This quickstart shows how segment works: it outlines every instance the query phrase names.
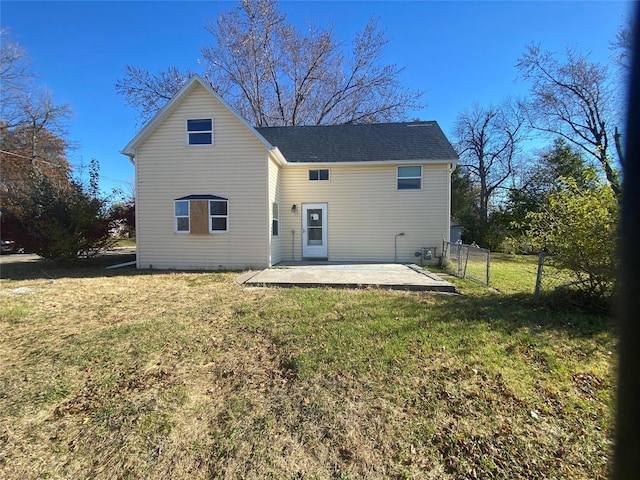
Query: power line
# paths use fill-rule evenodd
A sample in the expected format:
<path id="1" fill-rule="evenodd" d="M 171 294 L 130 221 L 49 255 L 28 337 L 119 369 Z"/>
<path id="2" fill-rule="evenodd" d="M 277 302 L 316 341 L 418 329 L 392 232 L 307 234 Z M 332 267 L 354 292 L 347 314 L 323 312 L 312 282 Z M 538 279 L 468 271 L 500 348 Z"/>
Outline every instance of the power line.
<path id="1" fill-rule="evenodd" d="M 101 179 L 105 179 L 129 185 L 133 184 L 131 183 L 133 182 L 117 179 L 110 177 L 102 175 L 99 175 L 100 180 Z"/>
<path id="2" fill-rule="evenodd" d="M 36 161 L 47 164 L 48 165 L 59 168 L 63 168 L 65 166 L 58 164 L 54 164 L 54 163 L 43 160 L 35 156 L 34 157 L 30 157 L 3 150 L 0 150 L 0 153 L 2 153 L 18 157 L 27 159 L 31 161 L 31 162 Z"/>
<path id="3" fill-rule="evenodd" d="M 59 164 L 55 164 L 41 159 L 37 157 L 30 157 L 3 150 L 0 150 L 0 153 L 2 153 L 22 158 L 27 159 L 31 161 L 37 161 L 51 166 L 59 168 L 64 168 L 64 166 Z M 100 179 L 105 179 L 121 183 L 130 185 L 131 182 L 118 179 L 99 174 L 98 173 Z M 80 165 L 68 163 L 70 167 L 78 169 L 84 169 L 85 167 L 84 165 Z"/>

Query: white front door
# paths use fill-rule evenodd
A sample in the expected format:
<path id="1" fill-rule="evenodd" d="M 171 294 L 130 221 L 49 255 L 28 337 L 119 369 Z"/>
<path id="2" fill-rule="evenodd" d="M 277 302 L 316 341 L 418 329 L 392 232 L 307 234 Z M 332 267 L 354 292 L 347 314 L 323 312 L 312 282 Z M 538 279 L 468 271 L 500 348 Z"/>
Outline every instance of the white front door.
<path id="1" fill-rule="evenodd" d="M 302 204 L 302 237 L 303 245 L 302 249 L 303 257 L 310 258 L 327 258 L 327 203 L 321 203 L 319 204 Z"/>

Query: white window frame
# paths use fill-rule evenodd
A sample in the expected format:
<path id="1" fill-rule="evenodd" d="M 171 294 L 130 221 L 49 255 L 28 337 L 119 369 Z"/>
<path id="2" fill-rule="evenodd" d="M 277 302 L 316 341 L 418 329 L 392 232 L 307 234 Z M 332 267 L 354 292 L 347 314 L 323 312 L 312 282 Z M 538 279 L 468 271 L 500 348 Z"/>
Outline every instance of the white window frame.
<path id="1" fill-rule="evenodd" d="M 330 179 L 330 169 L 326 168 L 321 168 L 323 169 L 309 169 L 308 172 L 308 181 L 314 182 L 317 181 L 329 181 Z M 320 178 L 320 172 L 322 171 L 326 171 L 327 173 L 327 178 L 325 179 Z M 318 179 L 311 179 L 311 172 L 317 172 Z"/>
<path id="2" fill-rule="evenodd" d="M 186 145 L 192 147 L 206 147 L 214 145 L 214 137 L 213 130 L 214 132 L 213 117 L 206 117 L 204 118 L 189 118 L 185 120 L 186 141 Z M 208 119 L 211 123 L 211 130 L 189 130 L 189 121 L 204 121 Z M 205 134 L 208 133 L 211 135 L 211 143 L 190 143 L 190 134 Z"/>
<path id="3" fill-rule="evenodd" d="M 279 236 L 279 204 L 275 202 L 272 205 L 272 236 L 277 237 Z"/>
<path id="4" fill-rule="evenodd" d="M 229 201 L 226 199 L 216 199 L 214 200 L 209 200 L 208 206 L 209 210 L 209 233 L 218 234 L 229 233 Z M 226 204 L 226 215 L 214 214 L 211 213 L 211 208 L 212 202 L 218 202 Z M 213 218 L 224 218 L 226 221 L 226 230 L 213 230 Z"/>
<path id="5" fill-rule="evenodd" d="M 403 165 L 397 166 L 396 173 L 396 191 L 409 191 L 422 190 L 423 178 L 423 170 L 422 165 Z M 400 168 L 414 168 L 417 167 L 420 169 L 420 176 L 400 176 Z M 420 183 L 419 187 L 415 188 L 399 188 L 400 180 L 413 180 L 417 179 L 421 182 Z"/>
<path id="6" fill-rule="evenodd" d="M 174 233 L 181 234 L 189 234 L 191 225 L 190 216 L 190 200 L 174 200 Z M 176 208 L 178 203 L 183 203 L 183 202 L 187 204 L 187 215 L 176 215 Z M 178 225 L 178 219 L 183 219 L 181 218 L 186 218 L 188 222 L 188 230 L 179 230 Z"/>

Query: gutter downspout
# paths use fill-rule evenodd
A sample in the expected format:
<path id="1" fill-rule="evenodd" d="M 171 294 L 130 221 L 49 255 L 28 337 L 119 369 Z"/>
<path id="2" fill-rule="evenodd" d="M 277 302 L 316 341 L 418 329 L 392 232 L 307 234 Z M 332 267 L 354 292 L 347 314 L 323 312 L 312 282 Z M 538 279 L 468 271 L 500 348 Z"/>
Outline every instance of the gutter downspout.
<path id="1" fill-rule="evenodd" d="M 134 198 L 136 226 L 135 225 L 136 245 L 136 259 L 135 263 L 136 269 L 140 269 L 138 250 L 138 239 L 140 238 L 138 228 L 139 230 L 139 226 L 138 203 L 137 195 L 139 191 L 138 184 L 138 172 L 135 157 L 135 151 L 131 153 L 123 151 L 121 151 L 122 154 L 128 156 L 130 161 L 133 165 L 135 170 L 134 171 L 135 178 L 134 183 Z"/>

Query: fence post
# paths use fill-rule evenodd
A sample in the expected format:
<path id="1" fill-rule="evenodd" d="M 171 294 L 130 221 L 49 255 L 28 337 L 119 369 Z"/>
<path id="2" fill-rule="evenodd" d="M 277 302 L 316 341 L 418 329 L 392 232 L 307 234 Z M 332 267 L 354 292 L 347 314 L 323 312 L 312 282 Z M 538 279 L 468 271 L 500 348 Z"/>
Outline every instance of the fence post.
<path id="1" fill-rule="evenodd" d="M 490 278 L 490 251 L 487 251 L 486 274 L 486 283 L 487 287 L 489 286 Z"/>
<path id="2" fill-rule="evenodd" d="M 546 251 L 542 248 L 539 253 L 538 266 L 536 281 L 535 290 L 534 294 L 535 298 L 538 298 L 540 294 L 542 277 L 544 261 L 546 256 Z"/>
<path id="3" fill-rule="evenodd" d="M 466 250 L 466 256 L 464 266 L 464 271 L 462 277 L 462 278 L 466 278 L 466 274 L 469 256 L 471 247 L 467 245 Z"/>

